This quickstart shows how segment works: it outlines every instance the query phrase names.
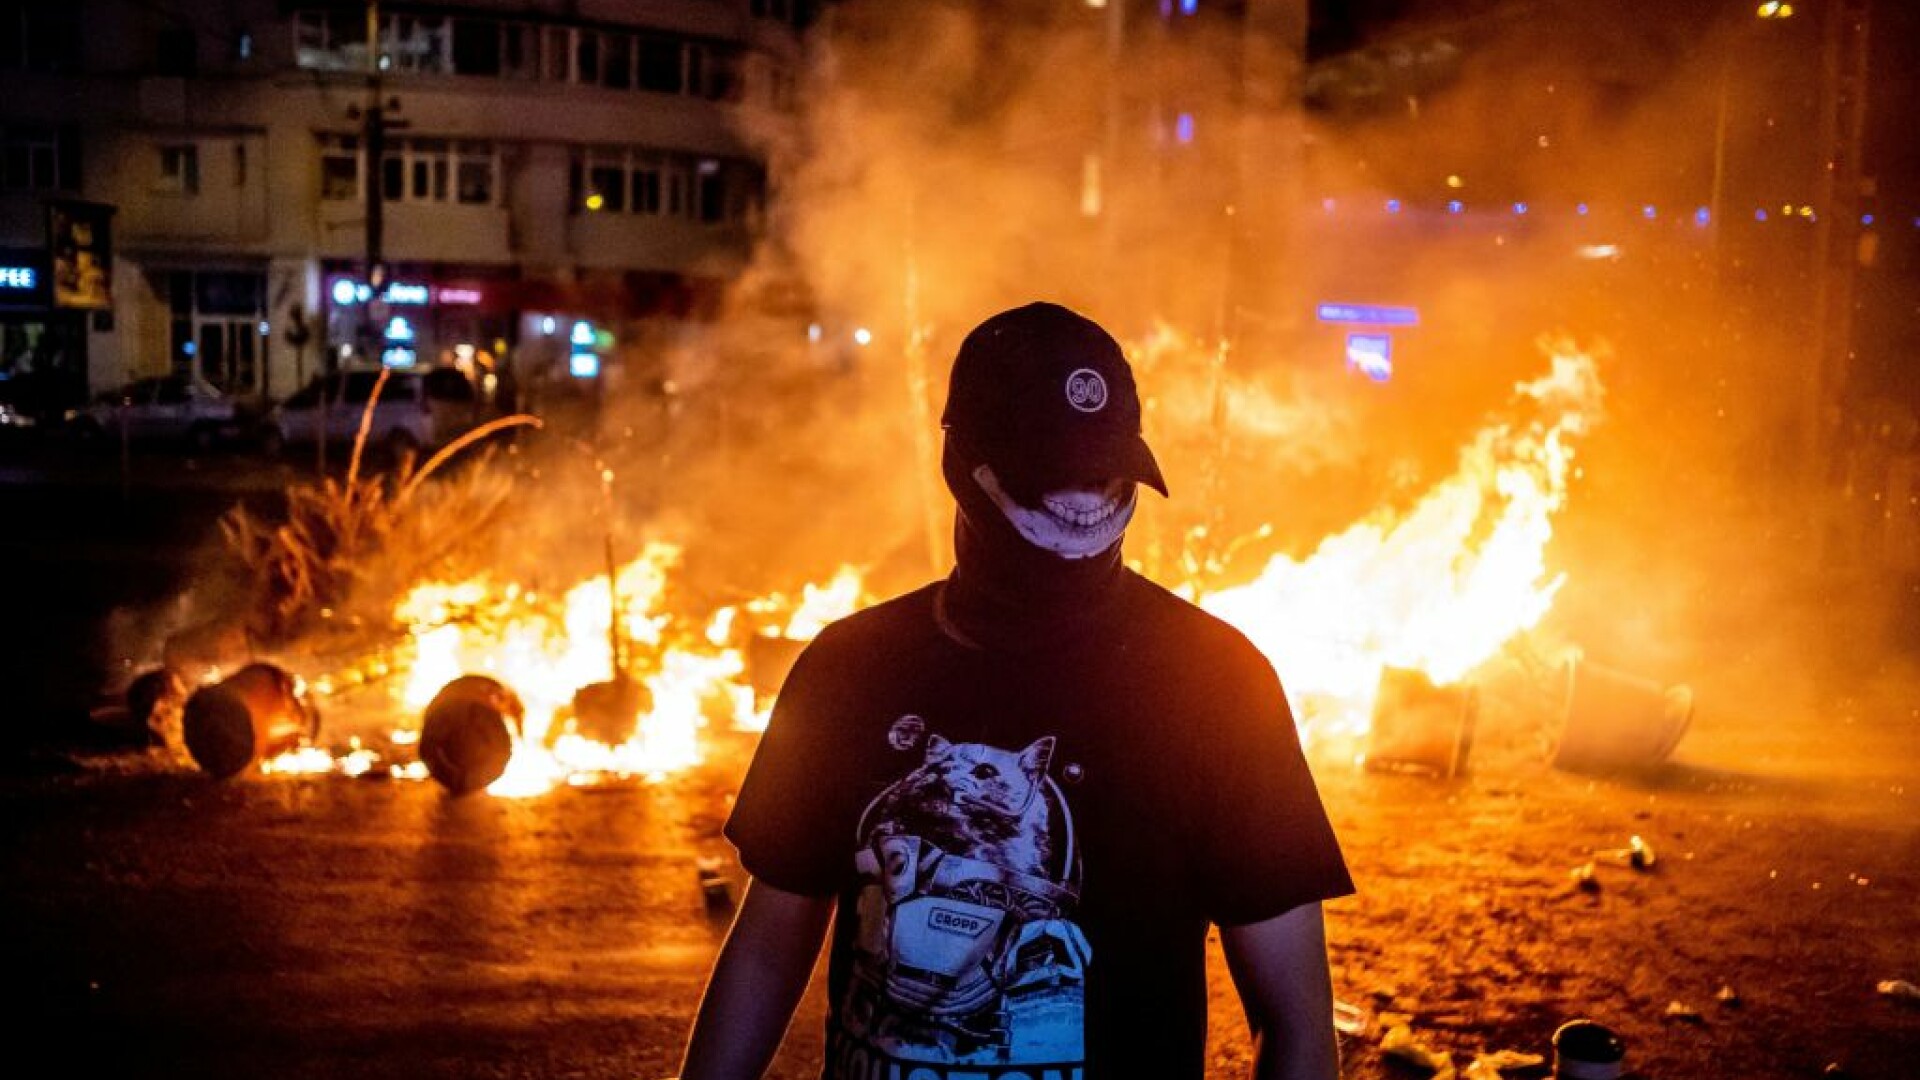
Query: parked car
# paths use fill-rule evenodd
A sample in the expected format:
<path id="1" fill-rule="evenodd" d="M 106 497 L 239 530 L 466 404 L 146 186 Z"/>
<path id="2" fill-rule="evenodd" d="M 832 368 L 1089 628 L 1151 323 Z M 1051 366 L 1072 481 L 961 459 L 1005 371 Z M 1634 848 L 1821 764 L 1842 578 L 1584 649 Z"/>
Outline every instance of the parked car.
<path id="1" fill-rule="evenodd" d="M 174 441 L 204 450 L 241 433 L 241 416 L 236 402 L 186 375 L 177 374 L 137 380 L 117 390 L 101 394 L 84 408 L 67 412 L 65 420 L 72 433 L 84 439 L 125 437 L 137 441 Z"/>
<path id="2" fill-rule="evenodd" d="M 368 446 L 391 453 L 439 446 L 482 421 L 480 397 L 470 379 L 454 368 L 434 368 L 423 372 L 391 371 L 374 407 L 367 434 Z M 272 453 L 291 445 L 311 445 L 322 437 L 331 443 L 351 443 L 356 437 L 380 373 L 372 370 L 356 370 L 320 376 L 275 407 L 267 416 L 261 438 L 265 449 Z"/>

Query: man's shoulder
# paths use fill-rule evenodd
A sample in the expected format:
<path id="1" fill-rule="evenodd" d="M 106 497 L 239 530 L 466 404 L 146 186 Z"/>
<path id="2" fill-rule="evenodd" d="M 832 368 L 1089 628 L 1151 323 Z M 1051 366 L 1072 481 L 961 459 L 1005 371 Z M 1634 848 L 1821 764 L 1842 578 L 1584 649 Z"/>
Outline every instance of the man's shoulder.
<path id="1" fill-rule="evenodd" d="M 1272 664 L 1240 629 L 1188 599 L 1141 575 L 1129 571 L 1134 595 L 1133 601 L 1140 624 L 1159 646 L 1200 662 L 1195 670 L 1217 675 L 1232 671 L 1271 674 Z"/>
<path id="2" fill-rule="evenodd" d="M 895 641 L 902 635 L 933 629 L 933 596 L 939 585 L 935 582 L 860 610 L 828 624 L 810 645 L 808 651 L 830 653 L 846 650 L 863 650 L 878 642 Z"/>
<path id="3" fill-rule="evenodd" d="M 1206 638 L 1222 643 L 1233 643 L 1250 649 L 1252 645 L 1241 631 L 1230 623 L 1206 610 L 1198 604 L 1139 574 L 1130 571 L 1136 608 L 1148 625 L 1165 632 Z"/>

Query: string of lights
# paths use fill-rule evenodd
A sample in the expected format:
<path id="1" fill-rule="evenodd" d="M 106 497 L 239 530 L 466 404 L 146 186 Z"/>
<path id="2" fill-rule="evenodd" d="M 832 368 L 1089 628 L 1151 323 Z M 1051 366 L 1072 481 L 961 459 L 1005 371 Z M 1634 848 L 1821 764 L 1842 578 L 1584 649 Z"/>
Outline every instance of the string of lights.
<path id="1" fill-rule="evenodd" d="M 1585 201 L 1556 205 L 1521 200 L 1473 202 L 1457 198 L 1427 202 L 1396 197 L 1342 198 L 1324 195 L 1319 204 L 1325 216 L 1396 215 L 1539 217 L 1568 216 L 1637 217 L 1645 221 L 1690 224 L 1704 229 L 1713 223 L 1712 211 L 1705 205 L 1664 209 L 1656 203 L 1602 204 Z M 1776 206 L 1754 206 L 1749 217 L 1756 223 L 1816 223 L 1821 216 L 1819 209 L 1812 204 L 1787 202 Z M 1863 229 L 1895 227 L 1903 220 L 1913 229 L 1920 229 L 1920 213 L 1877 212 L 1862 212 L 1857 221 Z"/>

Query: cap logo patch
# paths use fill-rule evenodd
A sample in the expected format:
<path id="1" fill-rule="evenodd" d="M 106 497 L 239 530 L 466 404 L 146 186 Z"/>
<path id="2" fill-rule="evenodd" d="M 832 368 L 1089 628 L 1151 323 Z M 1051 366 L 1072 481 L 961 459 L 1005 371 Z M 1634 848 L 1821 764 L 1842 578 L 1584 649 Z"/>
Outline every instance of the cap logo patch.
<path id="1" fill-rule="evenodd" d="M 1102 375 L 1090 368 L 1080 368 L 1069 374 L 1066 383 L 1066 396 L 1070 405 L 1077 410 L 1086 413 L 1093 413 L 1102 410 L 1108 401 L 1108 387 Z"/>

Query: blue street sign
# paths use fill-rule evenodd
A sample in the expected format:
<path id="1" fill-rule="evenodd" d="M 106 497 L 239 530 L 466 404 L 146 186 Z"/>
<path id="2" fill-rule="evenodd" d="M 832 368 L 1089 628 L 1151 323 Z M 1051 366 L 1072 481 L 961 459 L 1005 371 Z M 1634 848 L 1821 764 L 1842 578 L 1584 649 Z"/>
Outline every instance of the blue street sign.
<path id="1" fill-rule="evenodd" d="M 1380 382 L 1388 381 L 1392 374 L 1391 351 L 1391 337 L 1387 334 L 1349 333 L 1346 342 L 1346 359 L 1348 366 L 1360 371 L 1373 381 Z"/>
<path id="2" fill-rule="evenodd" d="M 1409 307 L 1334 303 L 1322 302 L 1316 307 L 1319 321 L 1330 323 L 1397 326 L 1408 326 L 1417 325 L 1419 320 L 1417 309 Z"/>

